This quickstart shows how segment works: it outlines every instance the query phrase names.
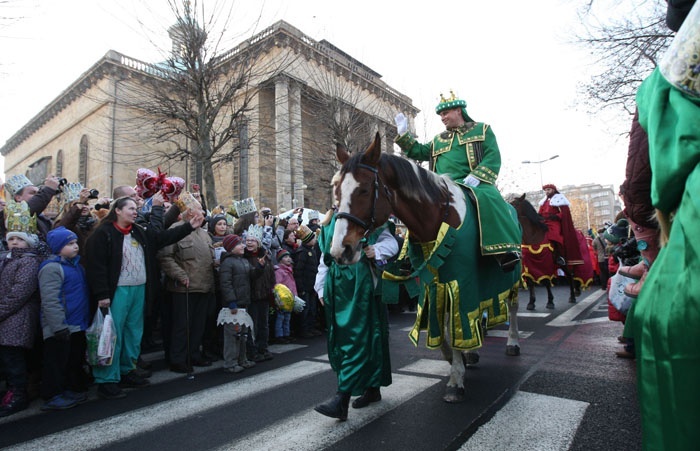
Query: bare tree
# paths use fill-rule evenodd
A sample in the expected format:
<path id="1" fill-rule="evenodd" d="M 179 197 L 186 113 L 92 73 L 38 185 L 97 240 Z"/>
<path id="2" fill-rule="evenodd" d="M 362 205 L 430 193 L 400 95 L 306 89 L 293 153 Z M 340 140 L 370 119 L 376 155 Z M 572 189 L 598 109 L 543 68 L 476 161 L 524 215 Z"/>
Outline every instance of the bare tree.
<path id="1" fill-rule="evenodd" d="M 217 24 L 223 30 L 231 19 L 232 10 L 224 11 L 216 7 L 208 18 L 202 18 L 204 9 L 196 0 L 168 0 L 175 17 L 175 25 L 168 30 L 173 43 L 173 49 L 163 63 L 149 68 L 148 73 L 139 83 L 130 83 L 130 93 L 120 99 L 127 107 L 142 112 L 133 122 L 133 131 L 157 144 L 168 144 L 158 157 L 178 161 L 186 160 L 194 164 L 196 183 L 201 183 L 207 204 L 211 206 L 217 205 L 214 169 L 221 163 L 234 161 L 243 145 L 248 146 L 255 139 L 247 126 L 254 111 L 251 104 L 257 94 L 259 83 L 271 78 L 289 64 L 284 56 L 277 58 L 263 58 L 269 47 L 244 43 L 227 52 L 218 51 L 223 39 L 223 32 L 214 39 L 209 33 L 215 22 L 224 19 L 224 24 Z"/>
<path id="2" fill-rule="evenodd" d="M 596 58 L 599 71 L 591 76 L 590 80 L 580 86 L 584 101 L 591 113 L 610 108 L 625 111 L 632 115 L 635 108 L 635 94 L 640 84 L 653 70 L 669 44 L 673 35 L 665 23 L 666 3 L 658 0 L 636 0 L 632 2 L 622 2 L 616 0 L 600 1 L 586 0 L 579 12 L 582 29 L 578 31 L 574 39 L 577 43 L 587 47 Z M 612 11 L 620 12 L 619 16 L 607 16 L 601 20 L 596 13 L 594 6 L 599 6 L 607 15 Z M 628 7 L 611 8 L 621 3 L 626 3 Z"/>

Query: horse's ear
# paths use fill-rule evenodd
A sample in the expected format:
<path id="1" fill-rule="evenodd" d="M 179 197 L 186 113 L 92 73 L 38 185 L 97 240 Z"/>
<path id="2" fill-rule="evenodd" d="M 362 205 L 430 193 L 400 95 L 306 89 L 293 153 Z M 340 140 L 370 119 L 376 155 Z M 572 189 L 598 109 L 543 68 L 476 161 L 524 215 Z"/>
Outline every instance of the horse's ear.
<path id="1" fill-rule="evenodd" d="M 523 201 L 525 200 L 526 196 L 527 193 L 523 193 L 523 195 L 518 198 L 518 200 Z"/>
<path id="2" fill-rule="evenodd" d="M 336 156 L 338 160 L 341 164 L 344 164 L 350 157 L 349 153 L 345 144 L 339 141 L 336 141 Z"/>
<path id="3" fill-rule="evenodd" d="M 363 161 L 371 166 L 377 166 L 379 162 L 381 155 L 381 135 L 377 132 L 373 141 L 367 149 L 364 154 Z"/>

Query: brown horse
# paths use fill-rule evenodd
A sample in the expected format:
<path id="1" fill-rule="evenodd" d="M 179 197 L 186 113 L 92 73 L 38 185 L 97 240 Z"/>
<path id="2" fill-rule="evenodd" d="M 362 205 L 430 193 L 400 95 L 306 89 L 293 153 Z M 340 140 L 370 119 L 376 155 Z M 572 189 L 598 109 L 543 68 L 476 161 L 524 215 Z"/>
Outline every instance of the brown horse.
<path id="1" fill-rule="evenodd" d="M 484 332 L 483 317 L 487 327 L 510 322 L 506 351 L 507 355 L 520 355 L 517 321 L 517 306 L 519 271 L 503 272 L 494 257 L 481 257 L 476 207 L 468 200 L 464 189 L 445 176 L 440 176 L 417 165 L 408 159 L 381 152 L 381 140 L 378 133 L 365 152 L 350 156 L 344 145 L 337 145 L 336 154 L 342 165 L 335 188 L 338 209 L 330 254 L 341 264 L 353 264 L 359 260 L 362 249 L 362 238 L 386 222 L 393 213 L 409 229 L 407 253 L 414 270 L 411 276 L 401 278 L 402 283 L 414 284 L 420 293 L 416 323 L 409 337 L 417 345 L 421 331 L 426 331 L 428 348 L 440 348 L 452 366 L 444 399 L 448 402 L 458 402 L 464 399 L 465 362 L 474 363 L 479 359 L 475 350 L 482 345 Z M 511 208 L 512 227 L 518 227 L 515 210 Z M 396 277 L 385 273 L 383 278 L 396 281 Z"/>
<path id="2" fill-rule="evenodd" d="M 523 278 L 529 288 L 529 302 L 526 308 L 534 311 L 536 301 L 535 286 L 540 284 L 546 288 L 548 297 L 546 308 L 554 309 L 554 296 L 551 289 L 553 276 L 546 275 L 536 278 L 528 271 L 533 268 L 526 267 L 528 260 L 528 253 L 543 252 L 545 257 L 554 260 L 553 249 L 545 243 L 545 236 L 548 229 L 544 219 L 537 212 L 530 202 L 525 199 L 526 193 L 510 202 L 517 212 L 519 221 L 523 230 L 522 239 L 524 260 L 523 271 Z M 576 292 L 576 285 L 570 269 L 565 266 L 559 266 L 565 274 L 568 283 L 570 287 L 570 295 L 569 302 L 575 302 Z"/>

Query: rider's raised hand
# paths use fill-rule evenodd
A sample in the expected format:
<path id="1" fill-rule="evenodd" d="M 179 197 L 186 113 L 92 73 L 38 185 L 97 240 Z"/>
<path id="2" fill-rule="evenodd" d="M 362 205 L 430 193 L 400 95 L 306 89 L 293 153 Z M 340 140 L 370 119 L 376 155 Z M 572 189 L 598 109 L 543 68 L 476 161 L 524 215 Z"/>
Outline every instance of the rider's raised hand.
<path id="1" fill-rule="evenodd" d="M 395 122 L 397 127 L 397 131 L 399 135 L 402 135 L 408 131 L 408 120 L 404 114 L 402 113 L 398 113 L 395 117 Z"/>

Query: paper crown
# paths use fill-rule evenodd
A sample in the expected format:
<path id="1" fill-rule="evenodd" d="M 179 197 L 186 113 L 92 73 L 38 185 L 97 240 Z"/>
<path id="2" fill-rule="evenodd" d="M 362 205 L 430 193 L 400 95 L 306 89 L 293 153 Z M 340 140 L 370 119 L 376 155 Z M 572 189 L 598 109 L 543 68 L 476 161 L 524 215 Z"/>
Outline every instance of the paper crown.
<path id="1" fill-rule="evenodd" d="M 690 96 L 700 99 L 700 3 L 696 2 L 686 17 L 659 65 L 660 71 L 666 80 L 680 90 Z"/>
<path id="2" fill-rule="evenodd" d="M 263 231 L 263 227 L 259 225 L 251 224 L 245 233 L 246 237 L 252 237 L 256 239 L 259 243 L 262 243 Z"/>
<path id="3" fill-rule="evenodd" d="M 22 189 L 27 186 L 35 186 L 24 174 L 17 174 L 9 177 L 5 183 L 5 187 L 9 192 L 10 195 L 13 196 Z"/>
<path id="4" fill-rule="evenodd" d="M 9 199 L 5 208 L 5 224 L 7 232 L 21 232 L 29 234 L 37 234 L 37 219 L 35 215 L 31 215 L 30 212 L 29 207 L 26 201 L 19 202 L 15 202 L 11 199 Z"/>
<path id="5" fill-rule="evenodd" d="M 456 108 L 466 108 L 466 100 L 457 99 L 453 91 L 450 89 L 450 97 L 446 99 L 441 93 L 440 96 L 440 102 L 435 109 L 437 114 L 444 110 Z"/>
<path id="6" fill-rule="evenodd" d="M 232 212 L 234 216 L 239 217 L 245 214 L 251 213 L 257 211 L 254 199 L 252 198 L 247 198 L 240 201 L 233 201 L 232 207 L 233 211 Z"/>
<path id="7" fill-rule="evenodd" d="M 315 236 L 314 232 L 310 230 L 307 226 L 302 224 L 295 231 L 295 235 L 298 239 L 302 240 L 303 243 L 308 243 Z"/>
<path id="8" fill-rule="evenodd" d="M 60 196 L 63 204 L 79 199 L 81 192 L 83 188 L 82 184 L 78 182 L 66 183 L 62 188 Z"/>
<path id="9" fill-rule="evenodd" d="M 319 214 L 319 212 L 315 210 L 310 210 L 312 211 L 309 211 L 307 216 L 309 221 L 317 219 L 320 219 Z"/>
<path id="10" fill-rule="evenodd" d="M 173 203 L 177 206 L 181 213 L 184 213 L 188 211 L 195 211 L 202 210 L 201 204 L 194 198 L 190 192 L 186 191 L 180 193 L 178 199 Z"/>

